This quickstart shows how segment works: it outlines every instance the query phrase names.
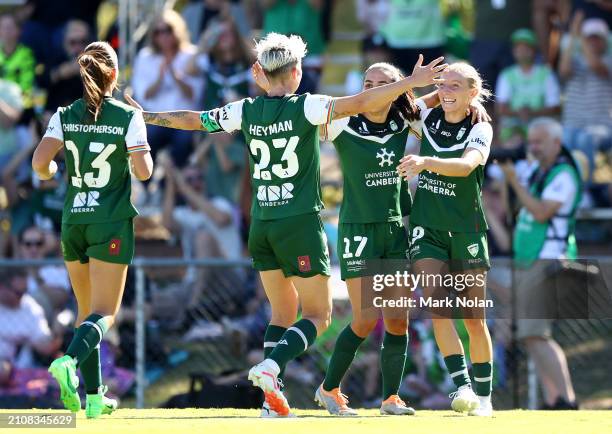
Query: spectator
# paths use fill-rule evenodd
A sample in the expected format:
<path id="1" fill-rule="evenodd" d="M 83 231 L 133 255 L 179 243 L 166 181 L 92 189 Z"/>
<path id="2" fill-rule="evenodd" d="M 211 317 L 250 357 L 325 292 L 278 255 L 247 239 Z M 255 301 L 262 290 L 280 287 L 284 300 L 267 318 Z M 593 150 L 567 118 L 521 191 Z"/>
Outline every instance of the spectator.
<path id="1" fill-rule="evenodd" d="M 411 72 L 420 54 L 424 55 L 426 61 L 430 61 L 444 54 L 443 49 L 445 42 L 445 26 L 441 1 L 431 0 L 391 0 L 387 18 L 380 30 L 391 51 L 392 62 L 406 73 Z"/>
<path id="2" fill-rule="evenodd" d="M 583 21 L 584 14 L 579 10 L 572 19 L 571 30 L 567 45 L 563 48 L 559 68 L 559 74 L 565 85 L 565 103 L 563 107 L 562 118 L 565 131 L 564 142 L 572 149 L 578 149 L 585 153 L 589 162 L 589 174 L 593 172 L 595 156 L 598 150 L 609 149 L 612 135 L 612 54 L 608 50 L 609 27 L 604 20 L 597 18 L 591 18 Z M 575 51 L 577 43 L 580 43 L 581 51 Z"/>
<path id="3" fill-rule="evenodd" d="M 390 7 L 390 0 L 356 0 L 356 6 L 357 18 L 364 26 L 365 36 L 362 42 L 362 51 L 364 56 L 363 63 L 368 66 L 375 63 L 389 61 L 389 51 L 385 41 L 384 37 L 381 33 L 381 29 L 389 17 Z"/>
<path id="4" fill-rule="evenodd" d="M 302 62 L 303 77 L 300 86 L 296 92 L 300 94 L 306 92 L 315 92 L 318 86 L 323 64 L 323 53 L 325 49 L 325 44 L 323 34 L 321 13 L 323 8 L 323 0 L 262 0 L 261 5 L 265 10 L 263 28 L 263 35 L 273 32 L 287 34 L 297 34 L 307 43 L 308 53 Z"/>
<path id="5" fill-rule="evenodd" d="M 485 0 L 474 0 L 475 22 L 474 38 L 470 50 L 470 63 L 479 71 L 485 82 L 491 84 L 496 83 L 498 75 L 502 69 L 512 64 L 512 55 L 510 43 L 511 35 L 517 28 L 531 28 L 531 1 L 507 1 Z"/>
<path id="6" fill-rule="evenodd" d="M 522 206 L 514 232 L 515 285 L 518 313 L 517 334 L 524 344 L 535 365 L 544 393 L 547 407 L 555 409 L 576 409 L 577 405 L 565 355 L 562 349 L 552 337 L 551 319 L 531 319 L 538 316 L 525 314 L 535 306 L 541 314 L 550 303 L 550 294 L 547 290 L 555 279 L 551 274 L 548 260 L 561 258 L 576 259 L 577 255 L 574 233 L 574 223 L 582 188 L 579 170 L 568 150 L 561 145 L 563 131 L 561 125 L 551 118 L 539 118 L 530 123 L 528 137 L 530 151 L 539 163 L 526 188 L 519 183 L 511 163 L 502 165 L 508 184 L 516 194 Z"/>
<path id="7" fill-rule="evenodd" d="M 5 166 L 7 165 L 19 148 L 19 144 L 15 126 L 21 116 L 23 107 L 23 102 L 21 92 L 19 86 L 12 82 L 0 78 L 0 171 L 4 171 Z"/>
<path id="8" fill-rule="evenodd" d="M 182 241 L 184 254 L 188 257 L 219 257 L 229 259 L 236 259 L 241 257 L 242 250 L 237 222 L 235 221 L 233 208 L 230 202 L 221 197 L 212 197 L 208 195 L 200 167 L 190 166 L 178 171 L 173 165 L 172 161 L 164 156 L 161 161 L 166 177 L 166 185 L 163 209 L 163 224 L 174 233 L 181 232 L 180 237 Z"/>
<path id="9" fill-rule="evenodd" d="M 241 1 L 233 0 L 192 0 L 186 5 L 182 11 L 182 15 L 185 21 L 191 37 L 191 42 L 195 44 L 198 42 L 198 37 L 209 28 L 211 22 L 215 20 L 225 20 L 232 19 L 235 23 L 239 32 L 242 37 L 246 37 L 250 36 L 251 28 L 244 6 Z"/>
<path id="10" fill-rule="evenodd" d="M 184 20 L 177 12 L 166 9 L 154 20 L 149 32 L 148 45 L 139 52 L 135 60 L 132 81 L 135 97 L 141 103 L 145 110 L 154 111 L 164 111 L 178 108 L 185 109 L 197 109 L 202 89 L 202 79 L 186 75 L 187 64 L 197 50 L 189 41 L 189 36 Z M 192 148 L 192 132 L 147 125 L 148 139 L 154 155 L 161 148 L 169 146 L 170 153 L 176 164 L 181 167 L 185 164 Z"/>
<path id="11" fill-rule="evenodd" d="M 522 137 L 525 137 L 527 125 L 533 117 L 555 115 L 560 112 L 560 92 L 559 85 L 553 72 L 548 66 L 535 63 L 537 42 L 534 33 L 528 29 L 519 29 L 512 34 L 513 54 L 516 64 L 504 69 L 499 76 L 496 88 L 496 110 L 501 128 L 500 139 L 503 143 L 517 130 Z"/>
<path id="12" fill-rule="evenodd" d="M 24 106 L 27 108 L 31 107 L 32 90 L 34 85 L 36 61 L 33 54 L 32 50 L 19 42 L 21 28 L 14 15 L 7 13 L 0 15 L 0 78 L 13 82 L 18 84 L 24 97 Z"/>
<path id="13" fill-rule="evenodd" d="M 43 355 L 51 355 L 59 349 L 61 344 L 61 338 L 54 336 L 50 329 L 42 308 L 27 292 L 27 279 L 25 271 L 17 268 L 2 268 L 0 272 L 0 321 L 3 325 L 0 329 L 0 386 L 7 384 L 11 377 L 12 371 L 18 367 L 22 368 L 31 367 L 31 361 L 25 362 L 26 357 L 21 358 L 21 364 L 18 363 L 19 348 L 23 346 L 31 347 Z"/>
<path id="14" fill-rule="evenodd" d="M 41 78 L 41 85 L 47 89 L 47 101 L 45 107 L 47 121 L 54 112 L 61 106 L 66 106 L 83 95 L 83 90 L 80 77 L 79 68 L 76 59 L 79 54 L 87 45 L 90 41 L 91 37 L 89 26 L 85 22 L 78 20 L 72 20 L 67 23 L 63 41 L 63 52 L 61 52 L 60 57 L 50 64 Z"/>
<path id="15" fill-rule="evenodd" d="M 58 313 L 65 308 L 71 294 L 71 287 L 67 272 L 64 266 L 47 265 L 40 267 L 27 267 L 27 292 L 43 307 L 48 321 L 52 321 Z M 34 225 L 22 231 L 19 242 L 18 258 L 28 260 L 42 259 L 48 256 L 58 256 L 58 240 L 56 234 L 52 232 L 45 232 Z"/>
<path id="16" fill-rule="evenodd" d="M 197 53 L 188 63 L 187 72 L 194 76 L 204 77 L 206 81 L 203 107 L 208 108 L 220 107 L 230 102 L 247 97 L 251 94 L 250 88 L 252 80 L 251 67 L 254 59 L 246 43 L 239 33 L 234 23 L 230 20 L 216 21 L 210 23 L 209 27 L 203 34 L 200 40 Z"/>
<path id="17" fill-rule="evenodd" d="M 246 150 L 244 142 L 239 135 L 230 133 L 207 134 L 192 157 L 193 161 L 199 165 L 204 161 L 206 166 L 205 172 L 205 181 L 208 193 L 213 197 L 216 196 L 222 197 L 233 204 L 237 204 L 239 200 L 239 195 L 240 181 L 244 175 L 247 161 L 246 156 Z"/>

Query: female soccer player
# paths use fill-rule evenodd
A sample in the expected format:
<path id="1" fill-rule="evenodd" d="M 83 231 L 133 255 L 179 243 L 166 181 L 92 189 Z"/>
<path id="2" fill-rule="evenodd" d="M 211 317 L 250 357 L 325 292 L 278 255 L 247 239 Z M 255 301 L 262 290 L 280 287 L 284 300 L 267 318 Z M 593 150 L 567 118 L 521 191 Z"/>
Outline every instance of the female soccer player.
<path id="1" fill-rule="evenodd" d="M 76 369 L 80 369 L 84 379 L 86 392 L 86 416 L 92 419 L 111 412 L 117 407 L 117 402 L 105 397 L 106 387 L 102 385 L 99 346 L 104 334 L 112 325 L 119 309 L 128 267 L 134 254 L 134 239 L 133 218 L 138 213 L 130 201 L 131 188 L 130 171 L 140 180 L 146 180 L 151 176 L 153 165 L 141 112 L 112 98 L 112 93 L 117 87 L 118 67 L 117 55 L 106 42 L 94 42 L 87 46 L 78 58 L 85 96 L 66 107 L 60 107 L 51 119 L 46 132 L 34 153 L 32 167 L 43 181 L 52 178 L 58 169 L 53 159 L 63 146 L 66 150 L 65 157 L 69 182 L 64 205 L 61 234 L 62 251 L 78 304 L 77 324 L 80 324 L 64 356 L 53 361 L 48 370 L 60 385 L 61 398 L 66 408 L 74 412 L 80 410 L 81 404 L 77 389 L 79 384 Z"/>
<path id="2" fill-rule="evenodd" d="M 265 335 L 264 352 L 266 359 L 250 370 L 249 379 L 264 391 L 268 415 L 288 416 L 290 409 L 278 383 L 278 375 L 288 362 L 305 351 L 328 326 L 331 318 L 331 293 L 328 285 L 329 263 L 326 242 L 319 213 L 322 207 L 319 177 L 319 125 L 367 110 L 379 110 L 409 89 L 434 83 L 446 65 L 440 65 L 440 58 L 425 66 L 418 65 L 413 75 L 397 82 L 365 91 L 355 96 L 338 98 L 321 95 L 295 95 L 302 76 L 301 62 L 306 53 L 306 46 L 300 37 L 271 33 L 256 44 L 257 60 L 253 70 L 256 77 L 265 78 L 267 96 L 248 98 L 211 110 L 202 112 L 182 111 L 143 114 L 146 122 L 169 127 L 213 132 L 242 130 L 249 150 L 253 191 L 252 216 L 248 244 L 254 267 L 258 269 L 272 309 L 271 323 Z M 295 322 L 300 304 L 302 319 Z"/>
<path id="3" fill-rule="evenodd" d="M 410 209 L 410 196 L 406 183 L 402 183 L 395 169 L 404 153 L 407 140 L 410 132 L 420 137 L 419 110 L 416 106 L 414 95 L 410 91 L 377 112 L 369 112 L 334 121 L 324 128 L 324 138 L 333 141 L 338 153 L 343 172 L 344 190 L 340 214 L 338 245 L 342 279 L 346 281 L 352 308 L 352 320 L 338 337 L 323 384 L 317 390 L 315 399 L 333 415 L 356 415 L 355 411 L 347 406 L 347 400 L 340 390 L 340 383 L 361 344 L 376 326 L 377 314 L 361 303 L 362 277 L 368 275 L 368 270 L 364 268 L 364 260 L 383 259 L 405 260 L 408 249 L 408 238 L 402 222 L 403 211 Z M 383 382 L 383 402 L 380 409 L 381 414 L 414 414 L 414 410 L 403 402 L 398 395 L 406 357 L 407 337 L 407 312 L 383 310 L 385 333 L 380 359 Z M 399 81 L 403 78 L 399 69 L 389 63 L 375 63 L 365 71 L 363 88 L 367 89 Z M 421 99 L 428 106 L 439 105 L 438 95 L 434 92 Z M 470 107 L 474 122 L 481 117 L 489 118 L 481 107 Z"/>
<path id="4" fill-rule="evenodd" d="M 453 273 L 455 288 L 460 291 L 459 283 L 466 288 L 458 294 L 476 302 L 486 300 L 485 280 L 489 262 L 486 234 L 487 226 L 481 202 L 481 191 L 484 175 L 484 165 L 488 157 L 492 136 L 492 129 L 490 123 L 482 122 L 472 125 L 465 112 L 471 102 L 486 97 L 489 93 L 482 85 L 482 81 L 477 71 L 467 63 L 454 63 L 444 73 L 438 91 L 441 108 L 428 109 L 422 102 L 418 102 L 423 134 L 419 155 L 406 155 L 397 169 L 407 180 L 418 173 L 418 183 L 410 218 L 410 255 L 414 272 L 425 276 L 425 296 L 435 296 L 446 290 L 427 284 L 431 276 Z M 452 408 L 457 411 L 479 416 L 492 416 L 491 393 L 492 367 L 491 340 L 484 316 L 484 309 L 473 309 L 465 312 L 464 322 L 470 338 L 470 353 L 475 383 L 475 394 L 467 371 L 463 347 L 455 329 L 452 316 L 433 315 L 433 324 L 435 336 L 449 372 L 458 390 L 452 394 Z"/>

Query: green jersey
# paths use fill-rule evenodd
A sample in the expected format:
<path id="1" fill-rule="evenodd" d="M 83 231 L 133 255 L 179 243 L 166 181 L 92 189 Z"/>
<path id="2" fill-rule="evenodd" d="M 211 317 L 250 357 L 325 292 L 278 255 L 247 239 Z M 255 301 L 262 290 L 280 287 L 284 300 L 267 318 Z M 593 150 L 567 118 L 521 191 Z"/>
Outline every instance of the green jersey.
<path id="1" fill-rule="evenodd" d="M 248 98 L 202 113 L 202 124 L 210 132 L 242 130 L 249 152 L 249 161 L 253 192 L 251 212 L 253 219 L 271 220 L 320 211 L 322 207 L 320 184 L 320 176 L 319 125 L 330 122 L 333 111 L 333 98 L 327 96 L 304 94 L 279 97 L 264 97 Z"/>
<path id="2" fill-rule="evenodd" d="M 87 110 L 85 101 L 81 99 L 66 107 L 60 107 L 51 119 L 45 135 L 63 141 L 66 150 L 65 155 L 68 184 L 64 205 L 62 222 L 72 224 L 89 224 L 110 222 L 134 217 L 138 213 L 130 201 L 131 189 L 131 177 L 129 167 L 129 153 L 150 150 L 146 137 L 146 129 L 141 112 L 112 98 L 108 97 L 104 99 L 98 120 L 94 122 Z"/>
<path id="3" fill-rule="evenodd" d="M 358 115 L 334 121 L 327 126 L 326 137 L 334 143 L 338 153 L 343 174 L 343 198 L 340 211 L 340 223 L 371 223 L 396 221 L 401 220 L 403 214 L 401 199 L 410 201 L 406 183 L 401 180 L 396 171 L 397 166 L 404 153 L 409 133 L 417 130 L 419 122 L 409 125 L 399 116 L 391 117 L 382 124 L 372 122 L 362 115 Z M 407 191 L 402 195 L 402 188 Z"/>
<path id="4" fill-rule="evenodd" d="M 460 158 L 467 148 L 474 148 L 483 154 L 483 162 L 466 177 L 450 177 L 427 171 L 421 172 L 418 177 L 418 184 L 411 213 L 411 224 L 452 232 L 482 232 L 488 229 L 482 205 L 481 192 L 484 175 L 484 165 L 488 157 L 492 138 L 492 126 L 488 123 L 479 123 L 472 125 L 470 115 L 457 124 L 450 123 L 445 120 L 442 108 L 428 109 L 419 100 L 418 104 L 421 110 L 422 132 L 420 155 L 441 158 Z"/>

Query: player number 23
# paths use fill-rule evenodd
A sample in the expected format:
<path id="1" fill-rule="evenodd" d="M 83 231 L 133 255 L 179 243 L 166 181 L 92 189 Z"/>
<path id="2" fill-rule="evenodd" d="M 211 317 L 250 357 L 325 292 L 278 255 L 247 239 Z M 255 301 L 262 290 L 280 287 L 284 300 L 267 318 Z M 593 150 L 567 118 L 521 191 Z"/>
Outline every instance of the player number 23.
<path id="1" fill-rule="evenodd" d="M 258 139 L 251 140 L 249 146 L 251 152 L 253 156 L 261 155 L 259 161 L 254 164 L 253 175 L 253 179 L 271 180 L 271 173 L 280 178 L 290 178 L 297 174 L 299 167 L 299 163 L 297 155 L 295 151 L 299 141 L 299 136 L 293 136 L 288 139 L 283 138 L 272 139 L 272 147 L 280 149 L 284 149 L 281 159 L 281 163 L 271 165 L 271 172 L 267 169 L 270 162 L 270 149 L 267 143 Z"/>
<path id="2" fill-rule="evenodd" d="M 91 167 L 98 170 L 97 177 L 95 172 L 87 172 L 82 176 L 80 172 L 80 159 L 78 149 L 73 141 L 68 140 L 64 143 L 66 148 L 73 156 L 74 162 L 75 176 L 71 176 L 71 182 L 74 187 L 81 188 L 83 181 L 88 188 L 101 188 L 106 186 L 110 180 L 111 170 L 111 166 L 107 159 L 118 147 L 114 144 L 105 145 L 99 142 L 90 142 L 89 147 L 89 151 L 98 155 L 91 163 Z"/>

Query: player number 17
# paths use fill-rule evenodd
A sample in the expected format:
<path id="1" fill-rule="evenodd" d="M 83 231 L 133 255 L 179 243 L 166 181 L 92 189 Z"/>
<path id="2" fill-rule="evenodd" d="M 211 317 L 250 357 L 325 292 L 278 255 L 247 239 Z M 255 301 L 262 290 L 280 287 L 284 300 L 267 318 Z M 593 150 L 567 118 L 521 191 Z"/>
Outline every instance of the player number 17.
<path id="1" fill-rule="evenodd" d="M 353 241 L 358 244 L 354 254 L 350 250 L 350 245 L 351 243 L 349 238 L 345 237 L 343 239 L 345 246 L 345 250 L 343 254 L 343 258 L 346 259 L 354 257 L 360 257 L 367 243 L 368 238 L 363 236 L 354 236 Z"/>

